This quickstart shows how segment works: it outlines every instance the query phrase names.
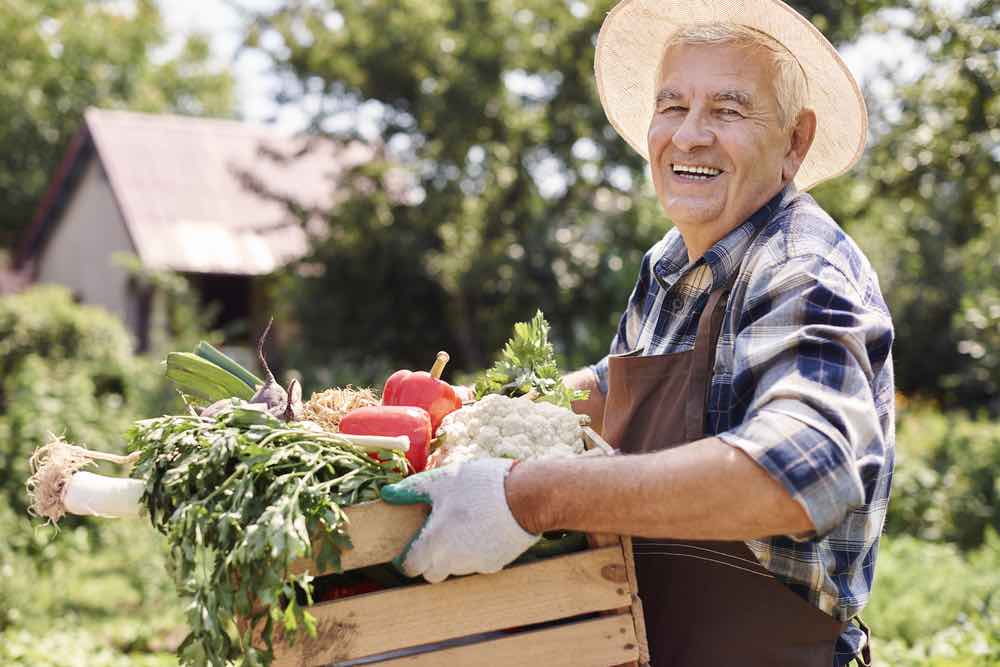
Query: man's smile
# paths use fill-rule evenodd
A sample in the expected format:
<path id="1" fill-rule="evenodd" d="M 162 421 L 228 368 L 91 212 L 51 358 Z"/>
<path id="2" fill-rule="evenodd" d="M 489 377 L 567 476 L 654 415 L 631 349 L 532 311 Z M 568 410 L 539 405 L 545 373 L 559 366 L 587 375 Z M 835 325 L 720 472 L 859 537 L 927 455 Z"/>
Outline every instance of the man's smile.
<path id="1" fill-rule="evenodd" d="M 672 163 L 670 166 L 673 174 L 677 179 L 685 182 L 704 182 L 711 181 L 723 173 L 723 170 L 711 166 L 679 163 Z"/>

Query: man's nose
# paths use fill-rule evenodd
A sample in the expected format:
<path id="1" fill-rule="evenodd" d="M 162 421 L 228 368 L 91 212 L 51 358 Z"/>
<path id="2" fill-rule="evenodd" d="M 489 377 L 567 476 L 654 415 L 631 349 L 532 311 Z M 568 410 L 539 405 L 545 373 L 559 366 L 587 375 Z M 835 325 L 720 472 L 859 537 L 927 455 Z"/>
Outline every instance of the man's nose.
<path id="1" fill-rule="evenodd" d="M 705 124 L 701 114 L 689 109 L 682 122 L 673 135 L 672 143 L 683 152 L 690 152 L 697 148 L 711 145 L 715 141 L 715 136 Z"/>

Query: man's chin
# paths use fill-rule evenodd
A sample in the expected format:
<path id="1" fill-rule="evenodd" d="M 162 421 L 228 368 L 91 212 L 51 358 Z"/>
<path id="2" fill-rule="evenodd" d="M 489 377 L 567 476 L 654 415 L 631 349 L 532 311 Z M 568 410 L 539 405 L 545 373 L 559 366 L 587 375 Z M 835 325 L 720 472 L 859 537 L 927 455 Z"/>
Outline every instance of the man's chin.
<path id="1" fill-rule="evenodd" d="M 681 228 L 697 226 L 707 224 L 719 219 L 723 212 L 724 207 L 714 202 L 686 201 L 678 198 L 663 206 L 666 216 L 676 225 Z"/>

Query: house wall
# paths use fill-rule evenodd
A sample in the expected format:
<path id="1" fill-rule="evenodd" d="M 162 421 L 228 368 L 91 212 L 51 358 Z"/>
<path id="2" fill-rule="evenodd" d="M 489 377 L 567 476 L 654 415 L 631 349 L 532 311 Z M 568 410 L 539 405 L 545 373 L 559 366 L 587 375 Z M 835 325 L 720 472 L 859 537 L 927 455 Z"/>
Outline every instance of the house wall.
<path id="1" fill-rule="evenodd" d="M 106 175 L 97 158 L 91 158 L 77 187 L 38 259 L 37 282 L 62 284 L 72 290 L 82 303 L 102 306 L 121 318 L 138 341 L 140 337 L 141 316 L 139 300 L 130 287 L 128 273 L 112 262 L 113 253 L 121 251 L 135 253 L 135 247 L 130 238 Z"/>

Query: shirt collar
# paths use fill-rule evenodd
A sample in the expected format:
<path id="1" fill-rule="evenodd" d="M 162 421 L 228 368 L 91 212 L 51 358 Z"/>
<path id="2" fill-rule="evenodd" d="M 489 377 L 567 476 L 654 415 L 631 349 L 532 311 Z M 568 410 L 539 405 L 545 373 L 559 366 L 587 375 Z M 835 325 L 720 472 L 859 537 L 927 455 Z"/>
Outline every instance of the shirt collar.
<path id="1" fill-rule="evenodd" d="M 764 227 L 797 196 L 798 192 L 794 184 L 789 182 L 772 198 L 743 222 L 718 241 L 701 258 L 690 264 L 687 255 L 687 249 L 679 232 L 675 229 L 665 238 L 664 251 L 654 266 L 654 273 L 661 283 L 672 284 L 684 273 L 704 263 L 708 265 L 712 273 L 711 291 L 722 287 L 736 270 L 752 239 Z"/>

